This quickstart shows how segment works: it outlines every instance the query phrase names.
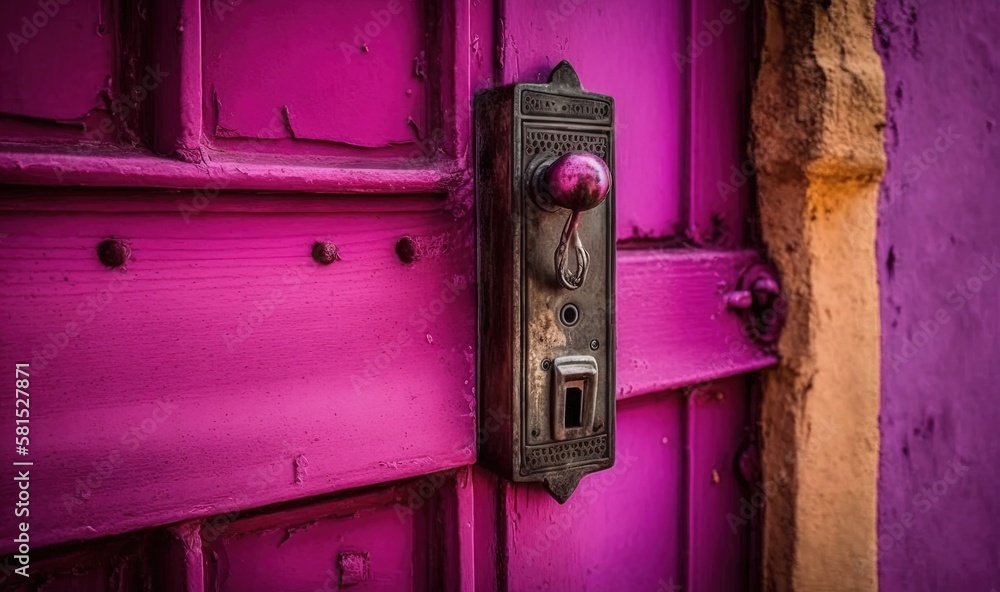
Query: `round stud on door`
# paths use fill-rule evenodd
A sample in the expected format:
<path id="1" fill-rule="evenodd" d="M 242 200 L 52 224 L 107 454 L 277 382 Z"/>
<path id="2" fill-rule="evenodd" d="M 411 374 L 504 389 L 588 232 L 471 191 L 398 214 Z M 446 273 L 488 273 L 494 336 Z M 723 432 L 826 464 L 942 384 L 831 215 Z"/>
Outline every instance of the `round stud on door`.
<path id="1" fill-rule="evenodd" d="M 323 265 L 328 265 L 336 261 L 340 261 L 339 249 L 334 243 L 326 241 L 318 241 L 314 243 L 312 250 L 312 258 L 317 262 Z"/>
<path id="2" fill-rule="evenodd" d="M 420 258 L 420 254 L 415 240 L 409 236 L 404 236 L 397 241 L 395 248 L 396 253 L 401 261 L 408 264 L 412 263 Z"/>
<path id="3" fill-rule="evenodd" d="M 128 242 L 121 239 L 114 238 L 101 241 L 97 247 L 97 252 L 99 260 L 107 267 L 113 269 L 122 267 L 128 261 L 131 256 L 131 247 Z"/>

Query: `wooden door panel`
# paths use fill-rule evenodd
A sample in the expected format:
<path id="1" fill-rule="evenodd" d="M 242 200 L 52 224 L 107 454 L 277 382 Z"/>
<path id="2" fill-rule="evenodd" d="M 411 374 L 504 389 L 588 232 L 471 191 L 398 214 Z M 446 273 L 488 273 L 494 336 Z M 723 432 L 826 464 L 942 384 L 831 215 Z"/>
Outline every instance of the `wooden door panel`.
<path id="1" fill-rule="evenodd" d="M 547 0 L 517 0 L 503 3 L 504 33 L 501 57 L 505 82 L 542 82 L 555 65 L 565 59 L 571 61 L 587 90 L 614 96 L 616 124 L 616 219 L 618 239 L 670 237 L 683 231 L 686 153 L 684 119 L 680 116 L 687 104 L 685 74 L 673 66 L 671 54 L 683 47 L 685 28 L 685 4 L 681 2 L 630 2 L 606 0 L 551 2 Z"/>
<path id="2" fill-rule="evenodd" d="M 619 399 L 691 385 L 710 380 L 757 370 L 775 363 L 776 356 L 752 341 L 745 320 L 726 307 L 725 295 L 736 287 L 741 274 L 754 262 L 759 260 L 759 254 L 750 250 L 718 251 L 674 250 L 635 250 L 619 251 L 617 276 L 618 340 L 617 363 L 617 394 Z"/>
<path id="3" fill-rule="evenodd" d="M 37 545 L 113 533 L 396 479 L 474 461 L 473 326 L 454 319 L 468 318 L 475 298 L 469 252 L 453 248 L 464 239 L 438 197 L 372 199 L 363 206 L 341 197 L 220 197 L 211 210 L 184 217 L 171 197 L 124 192 L 114 197 L 78 196 L 54 206 L 44 194 L 5 202 L 2 220 L 4 287 L 0 302 L 5 318 L 4 360 L 27 356 L 39 395 L 32 403 L 32 425 Z M 97 244 L 109 236 L 128 240 L 133 250 L 124 270 L 107 268 L 97 259 Z M 335 242 L 342 260 L 324 266 L 311 259 L 311 248 L 318 239 Z M 403 236 L 412 237 L 420 259 L 403 263 L 394 248 Z M 13 418 L 12 399 L 3 400 L 0 409 Z M 0 548 L 14 548 L 9 536 Z"/>
<path id="4" fill-rule="evenodd" d="M 150 590 L 153 583 L 151 558 L 155 556 L 155 546 L 148 532 L 92 543 L 85 548 L 62 549 L 43 552 L 35 551 L 32 556 L 31 567 L 27 578 L 13 572 L 14 568 L 22 565 L 6 556 L 0 568 L 0 590 L 7 592 L 37 592 L 41 590 L 56 592 L 117 592 L 123 590 Z"/>
<path id="5" fill-rule="evenodd" d="M 121 20 L 110 1 L 90 5 L 74 2 L 56 3 L 44 11 L 36 0 L 11 0 L 0 4 L 0 23 L 4 23 L 5 57 L 0 63 L 0 138 L 17 142 L 59 141 L 74 142 L 116 142 L 118 136 L 109 129 L 100 130 L 100 122 L 111 115 L 111 102 L 121 95 L 114 34 Z"/>
<path id="6" fill-rule="evenodd" d="M 747 239 L 750 187 L 754 172 L 746 154 L 746 130 L 749 84 L 748 35 L 753 3 L 749 0 L 698 0 L 690 2 L 623 2 L 612 0 L 570 0 L 554 3 L 543 0 L 518 0 L 504 3 L 505 28 L 501 56 L 505 82 L 541 81 L 561 59 L 571 60 L 588 90 L 613 95 L 616 103 L 617 201 L 616 211 L 619 241 L 675 237 L 702 244 L 738 247 Z"/>
<path id="7" fill-rule="evenodd" d="M 760 509 L 761 498 L 753 497 L 756 506 L 748 506 L 751 495 L 757 491 L 758 483 L 750 483 L 756 476 L 754 441 L 757 428 L 753 423 L 747 377 L 735 377 L 709 383 L 692 390 L 686 396 L 686 446 L 689 457 L 685 477 L 688 498 L 686 515 L 687 559 L 687 590 L 753 590 L 754 581 L 750 557 L 751 536 L 756 524 L 756 511 L 750 514 L 747 507 Z"/>
<path id="8" fill-rule="evenodd" d="M 657 590 L 659 579 L 677 581 L 682 565 L 681 558 L 685 493 L 677 478 L 684 466 L 684 432 L 682 400 L 668 395 L 654 395 L 630 400 L 619 405 L 616 464 L 611 470 L 587 476 L 566 504 L 561 505 L 542 489 L 524 486 L 507 489 L 506 501 L 508 590 L 529 591 L 624 590 Z"/>
<path id="9" fill-rule="evenodd" d="M 750 566 L 751 520 L 734 529 L 730 516 L 739 516 L 749 492 L 736 463 L 756 429 L 751 420 L 751 393 L 743 374 L 774 364 L 774 355 L 748 337 L 744 318 L 726 305 L 726 296 L 760 254 L 750 249 L 750 178 L 754 172 L 745 159 L 745 127 L 749 72 L 747 45 L 751 2 L 725 0 L 683 3 L 591 1 L 550 3 L 531 0 L 503 2 L 502 62 L 504 82 L 540 81 L 561 59 L 572 61 L 585 88 L 615 97 L 617 159 L 615 173 L 619 248 L 617 290 L 618 350 L 618 457 L 614 471 L 625 467 L 627 442 L 645 441 L 660 447 L 676 444 L 680 458 L 663 460 L 648 446 L 638 462 L 644 480 L 616 491 L 615 501 L 587 508 L 586 519 L 571 522 L 570 535 L 540 560 L 525 550 L 573 506 L 575 497 L 601 482 L 601 473 L 584 478 L 577 493 L 562 508 L 527 486 L 507 486 L 499 504 L 502 571 L 509 577 L 497 590 L 746 590 L 754 587 Z M 650 558 L 638 541 L 655 551 Z"/>
<path id="10" fill-rule="evenodd" d="M 751 203 L 752 188 L 756 172 L 747 152 L 747 145 L 751 80 L 751 61 L 748 56 L 756 54 L 751 33 L 755 10 L 754 0 L 698 0 L 690 3 L 689 47 L 673 55 L 674 65 L 690 76 L 690 208 L 687 235 L 693 243 L 730 249 L 747 245 L 754 213 Z"/>
<path id="11" fill-rule="evenodd" d="M 445 557 L 444 552 L 456 551 L 448 557 L 460 557 L 460 535 L 454 525 L 467 518 L 460 502 L 467 489 L 467 476 L 449 471 L 357 493 L 273 507 L 267 511 L 230 512 L 203 519 L 82 544 L 59 546 L 33 552 L 28 579 L 13 573 L 6 563 L 0 567 L 0 591 L 33 592 L 37 590 L 111 592 L 146 590 L 153 592 L 202 591 L 206 590 L 252 592 L 337 590 L 348 589 L 394 592 L 416 592 L 458 589 L 464 566 Z"/>
<path id="12" fill-rule="evenodd" d="M 567 503 L 561 506 L 542 490 L 523 486 L 509 487 L 497 510 L 505 521 L 508 590 L 674 590 L 681 586 L 694 590 L 745 590 L 750 580 L 749 543 L 753 517 L 745 514 L 746 485 L 736 471 L 747 436 L 753 433 L 744 378 L 739 377 L 712 383 L 685 393 L 667 391 L 618 402 L 618 452 L 614 469 L 586 477 Z"/>
<path id="13" fill-rule="evenodd" d="M 742 317 L 725 306 L 727 294 L 758 255 L 750 242 L 750 184 L 744 161 L 748 2 L 373 0 L 279 2 L 268 0 L 162 0 L 146 5 L 110 0 L 91 4 L 69 3 L 18 55 L 0 62 L 5 81 L 0 97 L 0 181 L 33 187 L 4 190 L 0 228 L 5 331 L 0 360 L 32 362 L 39 395 L 33 405 L 32 534 L 39 575 L 54 589 L 116 589 L 146 585 L 191 591 L 351 588 L 369 590 L 733 590 L 750 588 L 750 525 L 733 524 L 749 494 L 737 469 L 754 429 L 746 373 L 774 364 L 775 356 L 748 337 Z M 473 91 L 508 82 L 540 81 L 563 58 L 572 61 L 586 88 L 616 98 L 618 279 L 618 466 L 585 479 L 567 505 L 559 506 L 540 488 L 507 484 L 477 468 L 440 480 L 437 472 L 476 461 L 473 164 L 469 147 Z M 135 68 L 168 72 L 125 117 L 108 101 L 136 87 Z M 130 241 L 133 256 L 124 271 L 107 269 L 96 260 L 95 245 L 112 236 Z M 341 260 L 324 267 L 309 257 L 317 239 L 337 244 Z M 14 21 L 37 10 L 37 1 L 17 0 L 0 11 Z M 396 243 L 412 236 L 419 257 L 401 262 Z M 0 428 L 10 423 L 10 399 L 2 399 Z"/>
<path id="14" fill-rule="evenodd" d="M 354 589 L 377 592 L 416 592 L 440 589 L 443 570 L 440 564 L 432 565 L 435 535 L 433 510 L 436 506 L 437 498 L 426 499 L 419 509 L 403 511 L 405 489 L 389 489 L 336 502 L 306 506 L 293 510 L 240 520 L 228 525 L 216 539 L 212 526 L 203 527 L 201 537 L 204 542 L 205 588 L 222 592 L 313 592 L 317 590 Z"/>
<path id="15" fill-rule="evenodd" d="M 231 150 L 252 147 L 269 152 L 339 154 L 361 157 L 417 155 L 426 159 L 434 155 L 434 147 L 419 145 L 438 119 L 432 81 L 439 79 L 442 62 L 437 35 L 439 6 L 413 0 L 336 2 L 313 0 L 289 4 L 281 2 L 244 2 L 232 7 L 222 1 L 203 3 L 204 66 L 203 74 L 206 134 L 214 145 Z M 226 139 L 270 139 L 266 146 Z"/>

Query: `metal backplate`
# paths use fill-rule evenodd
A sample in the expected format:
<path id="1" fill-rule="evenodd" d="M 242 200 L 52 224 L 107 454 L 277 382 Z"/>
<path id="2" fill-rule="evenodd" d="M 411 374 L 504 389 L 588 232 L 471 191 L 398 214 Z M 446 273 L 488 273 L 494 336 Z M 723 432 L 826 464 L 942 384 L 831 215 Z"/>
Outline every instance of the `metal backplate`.
<path id="1" fill-rule="evenodd" d="M 511 251 L 491 244 L 480 245 L 480 273 L 489 268 L 501 274 L 510 252 L 510 280 L 481 279 L 489 293 L 481 294 L 480 364 L 506 358 L 489 350 L 504 351 L 510 339 L 511 407 L 504 402 L 503 379 L 480 381 L 485 410 L 512 409 L 510 461 L 483 459 L 496 467 L 510 467 L 508 478 L 517 481 L 542 481 L 561 503 L 573 492 L 583 475 L 613 466 L 615 391 L 614 277 L 615 250 L 614 105 L 612 98 L 584 91 L 572 67 L 565 61 L 554 70 L 548 84 L 520 84 L 492 91 L 476 104 L 499 113 L 476 113 L 487 133 L 479 135 L 478 158 L 493 170 L 480 175 L 480 235 L 500 242 L 509 235 Z M 569 212 L 537 201 L 533 176 L 539 165 L 572 151 L 589 151 L 604 160 L 611 170 L 611 191 L 600 205 L 583 213 L 578 232 L 590 254 L 590 269 L 584 286 L 571 291 L 561 286 L 553 268 L 553 257 Z M 597 366 L 595 384 L 585 383 L 593 401 L 582 401 L 589 411 L 587 424 L 556 432 L 561 420 L 553 415 L 567 409 L 553 388 L 556 360 L 589 356 Z M 510 149 L 509 167 L 494 161 L 507 155 L 489 153 L 491 146 Z M 506 293 L 517 299 L 509 317 L 504 303 L 495 301 Z M 489 137 L 491 126 L 510 134 L 510 141 Z M 497 318 L 510 318 L 510 333 L 496 330 Z M 576 318 L 564 318 L 560 312 L 568 305 L 575 305 Z M 491 446 L 484 448 L 487 457 L 503 448 Z M 501 368 L 486 369 L 486 375 L 504 372 Z M 503 224 L 511 224 L 512 235 L 506 234 Z M 493 125 L 491 117 L 504 123 Z M 508 211 L 509 221 L 500 219 Z"/>

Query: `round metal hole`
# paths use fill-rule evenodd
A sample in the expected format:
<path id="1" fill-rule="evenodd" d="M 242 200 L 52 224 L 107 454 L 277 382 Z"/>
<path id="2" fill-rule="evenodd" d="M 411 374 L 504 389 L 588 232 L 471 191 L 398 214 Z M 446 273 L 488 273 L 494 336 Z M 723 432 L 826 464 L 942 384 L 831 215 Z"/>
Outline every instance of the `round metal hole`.
<path id="1" fill-rule="evenodd" d="M 562 307 L 559 314 L 560 320 L 565 326 L 570 327 L 576 325 L 580 318 L 580 312 L 578 308 L 575 304 L 569 303 Z"/>

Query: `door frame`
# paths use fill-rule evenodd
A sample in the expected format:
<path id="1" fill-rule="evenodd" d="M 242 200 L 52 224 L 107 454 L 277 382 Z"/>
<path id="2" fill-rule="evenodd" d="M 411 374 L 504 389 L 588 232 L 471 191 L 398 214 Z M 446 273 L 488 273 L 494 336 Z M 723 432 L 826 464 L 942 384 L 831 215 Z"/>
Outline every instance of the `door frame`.
<path id="1" fill-rule="evenodd" d="M 759 71 L 753 95 L 752 126 L 763 239 L 781 272 L 788 303 L 788 318 L 779 346 L 781 363 L 765 373 L 762 415 L 762 461 L 767 508 L 763 527 L 763 589 L 819 589 L 836 580 L 839 589 L 876 590 L 878 586 L 877 551 L 877 475 L 879 454 L 880 340 L 879 301 L 875 245 L 878 192 L 885 166 L 883 135 L 885 124 L 884 74 L 873 43 L 874 1 L 831 0 L 827 3 L 765 0 Z"/>

